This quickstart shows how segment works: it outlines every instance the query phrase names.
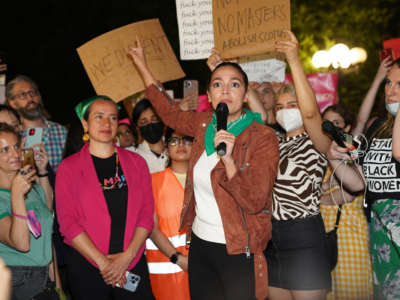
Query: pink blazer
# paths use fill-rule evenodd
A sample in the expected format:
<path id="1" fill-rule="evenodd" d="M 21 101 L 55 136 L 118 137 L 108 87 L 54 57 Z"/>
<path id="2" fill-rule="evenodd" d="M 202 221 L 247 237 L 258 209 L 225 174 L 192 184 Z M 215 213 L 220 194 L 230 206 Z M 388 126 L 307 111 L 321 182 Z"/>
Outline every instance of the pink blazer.
<path id="1" fill-rule="evenodd" d="M 81 151 L 63 160 L 57 169 L 55 194 L 57 215 L 61 233 L 64 237 L 65 243 L 72 246 L 72 239 L 82 232 L 86 232 L 96 247 L 104 254 L 108 254 L 111 226 L 111 220 L 105 198 L 97 176 L 93 162 L 86 144 Z M 154 204 L 150 174 L 145 160 L 137 154 L 119 147 L 116 147 L 122 169 L 128 185 L 128 200 L 126 222 L 124 237 L 124 251 L 129 245 L 137 227 L 143 227 L 151 232 L 153 227 L 153 220 Z M 134 260 L 130 263 L 129 270 L 137 263 L 143 252 L 145 244 L 143 244 Z M 95 266 L 94 262 L 89 261 Z"/>

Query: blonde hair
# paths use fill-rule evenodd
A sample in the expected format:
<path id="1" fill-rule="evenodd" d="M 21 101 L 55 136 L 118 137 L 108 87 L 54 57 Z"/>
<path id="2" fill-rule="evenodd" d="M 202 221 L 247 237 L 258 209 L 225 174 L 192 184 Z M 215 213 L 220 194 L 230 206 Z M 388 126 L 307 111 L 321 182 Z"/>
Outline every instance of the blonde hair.
<path id="1" fill-rule="evenodd" d="M 281 95 L 285 94 L 289 94 L 297 98 L 295 88 L 293 83 L 286 83 L 288 84 L 284 84 L 277 92 L 276 95 L 276 99 L 278 99 Z"/>

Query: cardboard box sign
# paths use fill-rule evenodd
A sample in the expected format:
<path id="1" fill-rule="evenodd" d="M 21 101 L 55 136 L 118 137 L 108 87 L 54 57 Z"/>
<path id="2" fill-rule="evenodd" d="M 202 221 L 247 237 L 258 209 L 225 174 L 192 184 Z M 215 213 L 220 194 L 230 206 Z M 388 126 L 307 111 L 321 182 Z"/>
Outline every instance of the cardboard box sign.
<path id="1" fill-rule="evenodd" d="M 185 75 L 178 62 L 158 19 L 152 19 L 130 24 L 108 32 L 89 41 L 77 49 L 78 53 L 91 82 L 97 94 L 110 96 L 114 101 L 118 102 L 140 91 L 144 90 L 144 85 L 140 76 L 132 60 L 127 55 L 128 47 L 136 45 L 136 36 L 139 36 L 146 55 L 148 66 L 156 78 L 162 82 L 166 82 L 184 77 Z"/>
<path id="2" fill-rule="evenodd" d="M 273 50 L 275 41 L 280 40 L 288 39 L 287 35 L 281 31 L 284 29 L 290 30 L 290 0 L 213 0 L 213 13 L 214 43 L 216 48 L 221 51 L 223 58 L 230 58 L 250 55 L 261 54 Z"/>

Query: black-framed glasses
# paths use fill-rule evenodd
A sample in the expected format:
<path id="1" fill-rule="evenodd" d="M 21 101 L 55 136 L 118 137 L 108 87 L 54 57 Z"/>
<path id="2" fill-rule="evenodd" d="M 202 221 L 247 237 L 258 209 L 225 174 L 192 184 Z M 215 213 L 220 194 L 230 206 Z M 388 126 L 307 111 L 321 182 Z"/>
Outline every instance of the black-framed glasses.
<path id="1" fill-rule="evenodd" d="M 20 98 L 18 99 L 23 100 L 27 99 L 28 95 L 33 98 L 34 97 L 38 96 L 39 95 L 39 91 L 35 89 L 34 89 L 27 91 L 25 93 L 25 91 L 15 95 L 14 96 L 13 98 Z"/>
<path id="2" fill-rule="evenodd" d="M 168 145 L 173 146 L 178 146 L 181 141 L 183 145 L 192 145 L 193 141 L 193 137 L 188 136 L 185 136 L 181 137 L 171 137 L 168 141 Z"/>

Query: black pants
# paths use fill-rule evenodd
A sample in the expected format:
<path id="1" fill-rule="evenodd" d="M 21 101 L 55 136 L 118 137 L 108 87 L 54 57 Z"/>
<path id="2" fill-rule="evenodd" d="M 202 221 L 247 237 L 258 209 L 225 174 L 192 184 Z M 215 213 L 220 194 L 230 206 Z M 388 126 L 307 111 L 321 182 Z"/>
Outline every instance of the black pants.
<path id="1" fill-rule="evenodd" d="M 144 254 L 135 266 L 130 271 L 135 274 L 139 275 L 141 278 L 138 288 L 134 293 L 117 287 L 113 288 L 112 286 L 105 283 L 98 269 L 93 266 L 79 253 L 71 247 L 68 251 L 68 260 L 67 271 L 71 294 L 73 300 L 108 300 L 112 299 L 117 300 L 154 300 L 151 289 L 146 260 Z"/>
<path id="2" fill-rule="evenodd" d="M 232 255 L 227 255 L 226 245 L 205 241 L 197 237 L 192 233 L 191 244 L 189 254 L 189 280 L 191 300 L 249 300 L 255 300 L 254 267 L 254 257 L 246 258 L 246 254 Z"/>

